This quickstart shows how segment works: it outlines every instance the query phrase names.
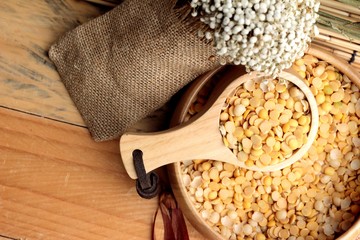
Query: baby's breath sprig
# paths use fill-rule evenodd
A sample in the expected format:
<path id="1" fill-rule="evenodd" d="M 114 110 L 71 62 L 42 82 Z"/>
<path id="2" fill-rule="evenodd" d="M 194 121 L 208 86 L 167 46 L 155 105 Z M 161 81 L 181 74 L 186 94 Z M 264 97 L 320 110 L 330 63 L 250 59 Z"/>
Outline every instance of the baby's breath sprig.
<path id="1" fill-rule="evenodd" d="M 207 31 L 199 30 L 199 34 L 207 40 L 212 41 L 221 60 L 222 64 L 229 63 L 244 65 L 248 71 L 252 70 L 262 72 L 268 75 L 275 76 L 282 70 L 290 67 L 294 61 L 302 56 L 307 48 L 307 44 L 311 41 L 311 37 L 318 34 L 315 24 L 320 3 L 315 0 L 191 0 L 190 4 L 193 17 L 200 17 L 200 21 L 209 27 Z"/>

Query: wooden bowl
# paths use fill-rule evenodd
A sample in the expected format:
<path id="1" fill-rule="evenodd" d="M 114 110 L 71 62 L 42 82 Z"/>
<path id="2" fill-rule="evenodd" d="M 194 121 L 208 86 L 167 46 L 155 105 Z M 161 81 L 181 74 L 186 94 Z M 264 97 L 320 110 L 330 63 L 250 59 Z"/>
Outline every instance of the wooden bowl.
<path id="1" fill-rule="evenodd" d="M 221 75 L 221 80 L 217 86 L 218 87 L 229 84 L 233 79 L 246 73 L 245 68 L 238 66 L 223 66 L 209 72 L 206 74 L 200 77 L 192 83 L 180 100 L 174 115 L 172 116 L 171 127 L 175 126 L 183 122 L 190 106 L 195 100 L 198 94 L 203 87 L 214 78 L 215 75 Z M 207 239 L 216 239 L 221 240 L 223 239 L 221 235 L 213 230 L 202 218 L 191 201 L 187 191 L 182 181 L 182 176 L 180 163 L 175 163 L 168 166 L 169 179 L 171 184 L 171 186 L 177 201 L 184 214 L 192 225 Z M 347 75 L 354 83 L 360 87 L 360 74 L 346 62 L 342 60 L 334 58 L 331 54 L 315 48 L 311 48 L 306 52 L 333 65 L 341 72 Z M 338 238 L 342 240 L 353 239 L 360 239 L 360 219 L 358 219 L 352 227 Z"/>

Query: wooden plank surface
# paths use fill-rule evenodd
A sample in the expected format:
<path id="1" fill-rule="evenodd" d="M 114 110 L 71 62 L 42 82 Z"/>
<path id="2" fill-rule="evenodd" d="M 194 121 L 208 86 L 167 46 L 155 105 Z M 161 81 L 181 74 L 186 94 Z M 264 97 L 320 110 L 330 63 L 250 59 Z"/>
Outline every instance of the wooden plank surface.
<path id="1" fill-rule="evenodd" d="M 47 56 L 47 52 L 52 43 L 68 30 L 72 29 L 81 23 L 85 22 L 99 15 L 101 11 L 93 6 L 82 1 L 60 0 L 55 0 L 51 1 L 45 0 L 28 1 L 18 0 L 13 0 L 9 1 L 0 1 L 0 74 L 0 106 L 5 106 L 14 109 L 20 109 L 23 111 L 79 125 L 84 125 L 83 121 L 68 95 L 52 63 Z"/>
<path id="2" fill-rule="evenodd" d="M 30 1 L 13 0 L 0 2 L 0 188 L 0 240 L 17 239 L 47 239 L 81 239 L 86 240 L 97 239 L 151 239 L 152 223 L 158 204 L 158 199 L 144 200 L 137 195 L 134 181 L 128 177 L 120 160 L 119 153 L 118 140 L 101 143 L 97 143 L 92 140 L 79 113 L 71 100 L 47 54 L 48 47 L 66 31 L 101 14 L 105 11 L 83 1 L 73 0 L 36 0 Z M 165 123 L 169 116 L 165 107 L 134 125 L 133 130 L 154 131 L 166 128 Z M 191 239 L 204 239 L 188 223 Z M 162 232 L 160 223 L 155 231 Z"/>
<path id="3" fill-rule="evenodd" d="M 96 143 L 92 141 L 86 129 L 0 108 L 0 200 L 0 234 L 16 238 L 37 239 L 147 239 L 150 234 L 152 218 L 157 205 L 157 199 L 145 200 L 137 196 L 134 182 L 127 175 L 119 159 L 118 140 L 105 143 Z"/>
<path id="4" fill-rule="evenodd" d="M 158 199 L 145 200 L 139 197 L 136 192 L 134 181 L 129 178 L 119 158 L 118 140 L 101 143 L 97 143 L 92 140 L 86 128 L 59 122 L 0 107 L 0 227 L 0 235 L 15 239 L 111 239 L 150 239 L 154 214 L 158 205 Z M 204 239 L 192 227 L 188 224 L 191 239 Z M 162 232 L 160 224 L 155 231 Z"/>

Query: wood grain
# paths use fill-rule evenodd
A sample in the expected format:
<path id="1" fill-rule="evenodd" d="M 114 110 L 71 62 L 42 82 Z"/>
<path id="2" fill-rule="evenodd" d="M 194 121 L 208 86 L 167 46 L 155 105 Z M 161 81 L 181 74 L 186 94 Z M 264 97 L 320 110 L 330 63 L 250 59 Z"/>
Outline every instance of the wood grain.
<path id="1" fill-rule="evenodd" d="M 14 109 L 22 109 L 23 111 L 83 126 L 83 121 L 68 95 L 52 63 L 47 56 L 47 52 L 49 48 L 62 34 L 78 25 L 91 19 L 98 15 L 102 12 L 93 6 L 82 1 L 66 0 L 42 0 L 32 1 L 28 4 L 21 0 L 13 0 L 11 1 L 0 1 L 0 27 L 1 31 L 0 38 L 0 106 L 5 106 Z"/>
<path id="2" fill-rule="evenodd" d="M 136 192 L 134 181 L 129 178 L 119 158 L 118 140 L 102 143 L 96 143 L 91 139 L 87 129 L 7 109 L 0 108 L 0 227 L 0 236 L 10 236 L 14 239 L 107 239 L 150 239 L 153 219 L 158 205 L 158 199 L 145 200 L 140 198 Z M 203 239 L 200 235 L 188 224 L 191 239 Z M 157 225 L 156 231 L 161 232 L 161 225 Z"/>
<path id="3" fill-rule="evenodd" d="M 119 153 L 117 141 L 102 143 L 96 143 L 92 141 L 86 129 L 0 108 L 0 173 L 0 234 L 17 238 L 25 237 L 32 239 L 147 239 L 150 235 L 152 218 L 157 205 L 157 200 L 142 200 L 136 193 L 134 182 L 129 179 L 119 159 Z"/>
<path id="4" fill-rule="evenodd" d="M 10 237 L 2 235 L 0 235 L 0 240 L 20 240 L 18 239 L 17 239 Z"/>

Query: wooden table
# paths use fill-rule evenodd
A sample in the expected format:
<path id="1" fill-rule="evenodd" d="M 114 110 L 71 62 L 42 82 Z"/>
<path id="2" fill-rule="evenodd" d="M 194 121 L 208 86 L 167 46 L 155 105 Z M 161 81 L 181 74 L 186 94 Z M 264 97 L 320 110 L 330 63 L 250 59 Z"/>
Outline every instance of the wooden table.
<path id="1" fill-rule="evenodd" d="M 48 47 L 64 32 L 101 14 L 103 10 L 85 2 L 73 0 L 36 0 L 30 1 L 13 0 L 0 2 L 0 239 L 84 239 L 88 240 L 113 239 L 150 239 L 154 214 L 158 205 L 158 199 L 144 200 L 137 195 L 134 181 L 127 176 L 119 157 L 118 140 L 97 143 L 92 140 L 79 113 L 71 100 L 47 54 Z M 164 127 L 167 112 L 160 113 L 137 124 L 136 128 L 151 131 Z M 191 239 L 204 239 L 192 227 L 188 224 Z"/>

